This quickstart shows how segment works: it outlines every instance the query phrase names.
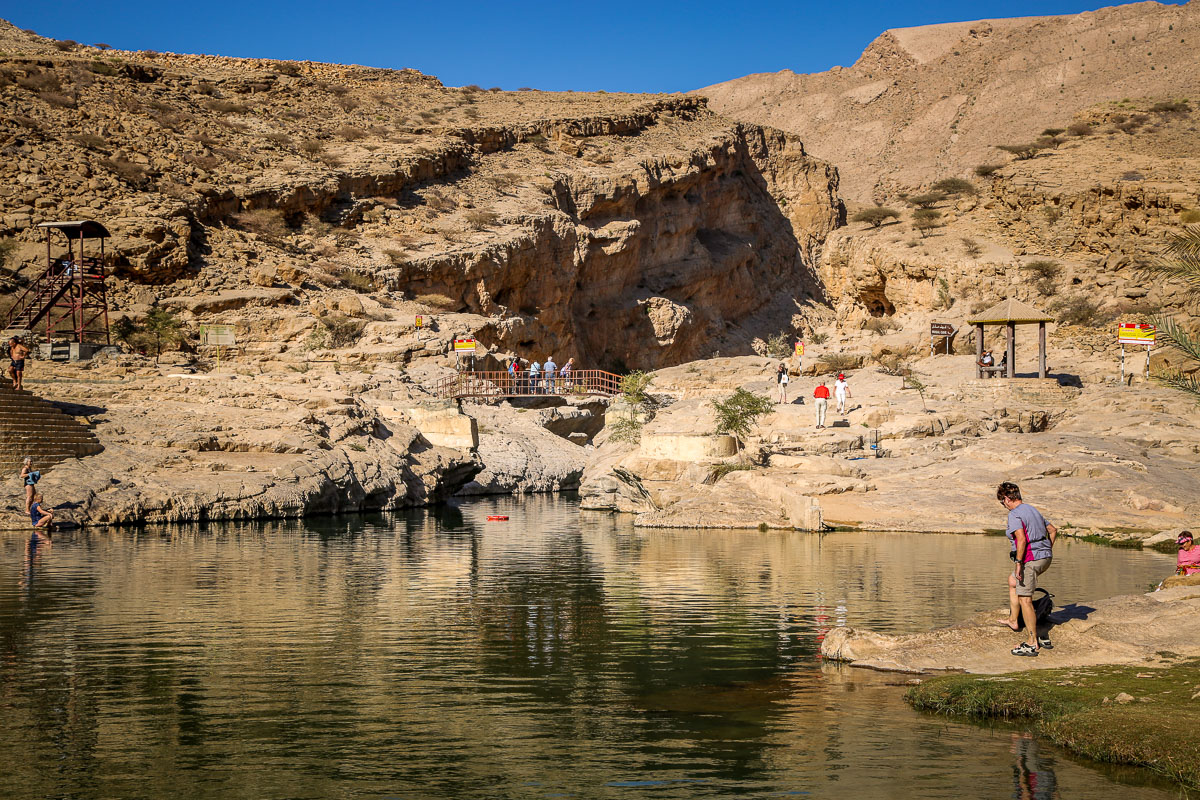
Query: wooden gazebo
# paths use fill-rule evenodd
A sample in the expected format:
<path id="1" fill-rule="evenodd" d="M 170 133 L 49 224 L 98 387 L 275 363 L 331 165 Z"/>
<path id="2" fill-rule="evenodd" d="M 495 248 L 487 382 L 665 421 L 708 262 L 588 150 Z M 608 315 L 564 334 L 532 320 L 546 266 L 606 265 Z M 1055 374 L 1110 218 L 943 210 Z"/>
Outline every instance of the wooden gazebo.
<path id="1" fill-rule="evenodd" d="M 1007 333 L 1006 354 L 1006 369 L 1004 377 L 1013 378 L 1015 374 L 1015 333 L 1017 325 L 1038 324 L 1039 369 L 1038 378 L 1047 378 L 1046 337 L 1046 323 L 1054 320 L 1049 316 L 1016 298 L 1008 298 L 968 320 L 968 324 L 976 326 L 976 355 L 977 377 L 984 378 L 985 368 L 979 365 L 984 351 L 984 329 L 986 325 L 1005 325 Z"/>

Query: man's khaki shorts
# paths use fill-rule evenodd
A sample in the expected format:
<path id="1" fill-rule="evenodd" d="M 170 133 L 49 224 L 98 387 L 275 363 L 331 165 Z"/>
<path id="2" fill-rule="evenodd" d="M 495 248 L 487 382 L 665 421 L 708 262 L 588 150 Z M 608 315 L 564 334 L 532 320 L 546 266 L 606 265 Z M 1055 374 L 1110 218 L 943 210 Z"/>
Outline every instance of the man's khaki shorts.
<path id="1" fill-rule="evenodd" d="M 1024 565 L 1023 580 L 1018 581 L 1016 589 L 1017 596 L 1032 596 L 1033 592 L 1037 587 L 1038 576 L 1046 571 L 1052 563 L 1052 556 L 1028 562 Z"/>

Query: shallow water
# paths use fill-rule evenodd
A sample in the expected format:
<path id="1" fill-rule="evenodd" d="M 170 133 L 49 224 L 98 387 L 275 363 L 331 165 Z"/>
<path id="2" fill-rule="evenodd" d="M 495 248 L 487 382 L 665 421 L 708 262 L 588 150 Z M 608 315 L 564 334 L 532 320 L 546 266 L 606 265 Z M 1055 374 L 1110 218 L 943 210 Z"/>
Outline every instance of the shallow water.
<path id="1" fill-rule="evenodd" d="M 960 724 L 915 713 L 900 700 L 904 678 L 823 664 L 815 653 L 827 628 L 844 623 L 895 632 L 919 631 L 1006 603 L 1006 542 L 996 537 L 947 535 L 635 531 L 613 517 L 579 512 L 571 500 L 503 498 L 402 515 L 56 535 L 52 544 L 30 548 L 27 537 L 0 538 L 0 798 L 135 798 L 729 798 L 793 796 L 832 798 L 1160 798 L 1176 794 L 1143 772 L 1087 765 L 1013 727 Z M 1046 582 L 1062 604 L 1141 590 L 1173 569 L 1171 556 L 1062 542 Z M 510 513 L 510 522 L 485 522 L 487 513 Z"/>

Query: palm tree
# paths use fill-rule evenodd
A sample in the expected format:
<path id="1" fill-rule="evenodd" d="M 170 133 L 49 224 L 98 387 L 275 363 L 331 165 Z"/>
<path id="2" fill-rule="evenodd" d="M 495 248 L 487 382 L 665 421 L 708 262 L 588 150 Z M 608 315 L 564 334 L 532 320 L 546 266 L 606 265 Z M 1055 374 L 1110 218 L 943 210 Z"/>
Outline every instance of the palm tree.
<path id="1" fill-rule="evenodd" d="M 1181 234 L 1172 234 L 1167 249 L 1168 258 L 1147 266 L 1147 271 L 1160 278 L 1180 280 L 1187 284 L 1194 299 L 1200 300 L 1200 226 L 1189 226 Z M 1177 349 L 1193 360 L 1200 361 L 1200 340 L 1188 332 L 1172 317 L 1160 316 L 1155 319 L 1158 337 L 1167 344 Z M 1154 376 L 1162 383 L 1200 398 L 1200 377 L 1196 374 L 1186 374 L 1178 370 L 1170 370 Z"/>

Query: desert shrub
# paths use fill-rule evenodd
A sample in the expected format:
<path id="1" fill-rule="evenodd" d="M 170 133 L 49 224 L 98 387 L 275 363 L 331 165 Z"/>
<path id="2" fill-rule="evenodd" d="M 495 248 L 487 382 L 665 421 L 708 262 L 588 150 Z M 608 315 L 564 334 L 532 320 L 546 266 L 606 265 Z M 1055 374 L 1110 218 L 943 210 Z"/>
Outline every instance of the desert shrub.
<path id="1" fill-rule="evenodd" d="M 355 291 L 362 293 L 369 293 L 375 291 L 378 287 L 375 279 L 371 276 L 358 272 L 348 270 L 340 274 L 339 278 L 342 285 Z"/>
<path id="2" fill-rule="evenodd" d="M 266 135 L 265 138 L 269 141 L 279 146 L 284 147 L 289 146 L 293 143 L 291 137 L 285 133 L 279 132 L 273 132 Z"/>
<path id="3" fill-rule="evenodd" d="M 1048 223 L 1052 225 L 1058 222 L 1062 215 L 1062 209 L 1056 206 L 1044 206 L 1041 210 Z"/>
<path id="4" fill-rule="evenodd" d="M 107 147 L 107 142 L 103 137 L 96 134 L 87 133 L 83 133 L 70 137 L 81 146 L 93 149 L 103 149 Z"/>
<path id="5" fill-rule="evenodd" d="M 982 254 L 982 249 L 975 239 L 968 237 L 963 237 L 961 241 L 963 245 L 965 254 L 972 259 L 976 258 Z"/>
<path id="6" fill-rule="evenodd" d="M 117 76 L 120 71 L 113 65 L 99 59 L 94 59 L 87 67 L 92 73 L 111 77 Z"/>
<path id="7" fill-rule="evenodd" d="M 46 91 L 41 91 L 38 95 L 41 100 L 49 105 L 62 108 L 75 108 L 76 104 L 76 100 L 71 96 L 60 92 Z"/>
<path id="8" fill-rule="evenodd" d="M 893 209 L 880 206 L 864 209 L 858 212 L 852 217 L 852 221 L 866 223 L 874 228 L 879 228 L 887 219 L 899 218 L 899 212 Z"/>
<path id="9" fill-rule="evenodd" d="M 356 141 L 366 137 L 368 133 L 362 129 L 351 125 L 345 125 L 340 127 L 335 131 L 335 135 L 347 141 Z"/>
<path id="10" fill-rule="evenodd" d="M 243 104 L 225 100 L 213 98 L 207 101 L 203 104 L 205 108 L 219 114 L 243 114 L 249 112 L 249 107 Z"/>
<path id="11" fill-rule="evenodd" d="M 922 194 L 908 197 L 907 202 L 921 209 L 929 209 L 938 203 L 944 201 L 947 196 L 944 192 L 938 191 L 933 191 Z"/>
<path id="12" fill-rule="evenodd" d="M 18 247 L 18 241 L 12 238 L 0 239 L 0 268 L 5 268 L 9 267 L 9 263 L 15 259 Z"/>
<path id="13" fill-rule="evenodd" d="M 1086 297 L 1078 296 L 1058 302 L 1055 307 L 1058 312 L 1058 321 L 1063 324 L 1090 327 L 1096 327 L 1107 320 L 1101 310 L 1099 304 Z"/>
<path id="14" fill-rule="evenodd" d="M 934 309 L 948 309 L 954 304 L 954 299 L 950 291 L 950 287 L 948 281 L 943 277 L 937 278 L 937 294 L 934 301 Z"/>
<path id="15" fill-rule="evenodd" d="M 75 40 L 62 40 L 53 42 L 53 46 L 58 50 L 64 52 L 72 51 L 79 45 Z"/>
<path id="16" fill-rule="evenodd" d="M 341 96 L 336 101 L 337 105 L 345 112 L 349 112 L 359 107 L 360 104 L 358 100 L 348 96 Z"/>
<path id="17" fill-rule="evenodd" d="M 977 176 L 982 177 L 989 177 L 1003 166 L 999 164 L 980 164 L 975 167 L 974 171 Z"/>
<path id="18" fill-rule="evenodd" d="M 214 155 L 207 155 L 195 153 L 187 153 L 182 156 L 183 161 L 206 171 L 211 171 L 221 163 L 221 159 Z"/>
<path id="19" fill-rule="evenodd" d="M 1031 159 L 1044 149 L 1046 149 L 1044 145 L 1034 142 L 1011 145 L 995 145 L 996 148 L 1013 155 L 1016 159 L 1021 160 Z"/>
<path id="20" fill-rule="evenodd" d="M 1125 171 L 1121 176 L 1119 180 L 1135 182 L 1144 180 L 1145 178 L 1144 174 L 1135 170 Z"/>
<path id="21" fill-rule="evenodd" d="M 931 187 L 933 191 L 942 192 L 948 195 L 971 194 L 976 194 L 976 187 L 971 182 L 960 178 L 953 177 L 940 180 Z"/>
<path id="22" fill-rule="evenodd" d="M 1065 129 L 1059 128 L 1045 128 L 1040 135 L 1053 138 L 1058 136 L 1065 132 Z"/>
<path id="23" fill-rule="evenodd" d="M 259 208 L 244 211 L 234 214 L 233 218 L 238 226 L 242 229 L 270 239 L 278 239 L 287 234 L 289 230 L 281 211 L 277 209 Z"/>
<path id="24" fill-rule="evenodd" d="M 1200 209 L 1187 209 L 1180 212 L 1179 216 L 1181 222 L 1185 224 L 1200 223 Z"/>
<path id="25" fill-rule="evenodd" d="M 733 472 L 755 470 L 756 464 L 745 462 L 725 462 L 716 465 L 712 468 L 709 478 L 704 482 L 709 484 L 718 482 L 727 475 Z M 766 523 L 762 523 L 760 528 L 767 528 Z"/>
<path id="26" fill-rule="evenodd" d="M 1043 278 L 1035 281 L 1034 286 L 1035 290 L 1043 297 L 1049 297 L 1054 295 L 1057 290 L 1057 286 L 1052 280 Z"/>
<path id="27" fill-rule="evenodd" d="M 1052 280 L 1058 276 L 1061 272 L 1061 266 L 1058 261 L 1048 260 L 1036 260 L 1022 265 L 1022 269 L 1032 273 L 1035 278 Z"/>
<path id="28" fill-rule="evenodd" d="M 424 198 L 425 205 L 435 211 L 444 212 L 452 211 L 458 205 L 455 201 L 438 190 L 434 189 L 427 192 Z"/>
<path id="29" fill-rule="evenodd" d="M 1034 143 L 1042 149 L 1056 149 L 1062 142 L 1061 138 L 1056 137 L 1040 136 Z"/>
<path id="30" fill-rule="evenodd" d="M 384 252 L 392 266 L 400 266 L 408 262 L 408 254 L 406 251 L 398 249 L 389 249 L 384 251 Z"/>
<path id="31" fill-rule="evenodd" d="M 808 337 L 810 343 L 817 345 L 821 345 L 828 341 L 829 337 L 827 333 L 820 332 L 813 330 Z"/>
<path id="32" fill-rule="evenodd" d="M 294 77 L 299 75 L 301 71 L 300 65 L 293 61 L 282 61 L 274 64 L 273 67 L 275 71 L 281 74 Z"/>
<path id="33" fill-rule="evenodd" d="M 616 442 L 639 443 L 643 425 L 635 416 L 621 416 L 611 423 L 609 439 Z"/>
<path id="34" fill-rule="evenodd" d="M 465 215 L 465 219 L 468 225 L 473 229 L 478 230 L 482 230 L 496 224 L 499 218 L 498 214 L 492 211 L 476 209 L 468 211 Z"/>
<path id="35" fill-rule="evenodd" d="M 942 215 L 940 211 L 928 208 L 919 208 L 913 214 L 912 227 L 918 231 L 923 239 L 931 230 L 939 227 L 943 224 L 941 220 Z"/>
<path id="36" fill-rule="evenodd" d="M 95 49 L 104 50 L 112 50 L 113 48 L 112 46 L 106 43 L 96 43 L 92 45 Z"/>
<path id="37" fill-rule="evenodd" d="M 321 319 L 321 323 L 328 331 L 328 346 L 334 348 L 352 345 L 359 339 L 366 325 L 366 321 L 337 313 L 330 313 Z"/>
<path id="38" fill-rule="evenodd" d="M 310 157 L 314 157 L 320 154 L 324 149 L 324 143 L 317 139 L 305 139 L 300 144 L 300 150 Z"/>
<path id="39" fill-rule="evenodd" d="M 877 362 L 881 372 L 888 375 L 897 376 L 907 375 L 911 371 L 906 361 L 902 355 L 895 353 L 888 353 L 878 357 Z"/>
<path id="40" fill-rule="evenodd" d="M 1095 132 L 1092 126 L 1086 123 L 1079 122 L 1071 124 L 1067 128 L 1067 133 L 1073 136 L 1083 137 L 1090 136 Z"/>
<path id="41" fill-rule="evenodd" d="M 894 320 L 886 317 L 875 317 L 870 319 L 863 325 L 863 329 L 881 335 L 893 330 L 897 330 L 899 326 Z"/>
<path id="42" fill-rule="evenodd" d="M 127 183 L 133 186 L 140 186 L 146 179 L 146 171 L 141 165 L 119 158 L 114 159 L 106 158 L 99 161 L 99 165 L 108 170 Z"/>
<path id="43" fill-rule="evenodd" d="M 792 355 L 793 350 L 790 336 L 786 331 L 782 331 L 774 335 L 770 336 L 766 339 L 766 352 L 769 357 L 776 358 L 786 358 Z"/>
<path id="44" fill-rule="evenodd" d="M 461 306 L 461 302 L 439 293 L 429 293 L 415 296 L 414 300 L 419 304 L 423 305 L 437 311 L 451 311 L 455 310 Z"/>
<path id="45" fill-rule="evenodd" d="M 816 366 L 818 374 L 835 373 L 857 368 L 861 362 L 860 358 L 853 355 L 841 353 L 831 353 L 823 355 L 817 362 Z"/>

